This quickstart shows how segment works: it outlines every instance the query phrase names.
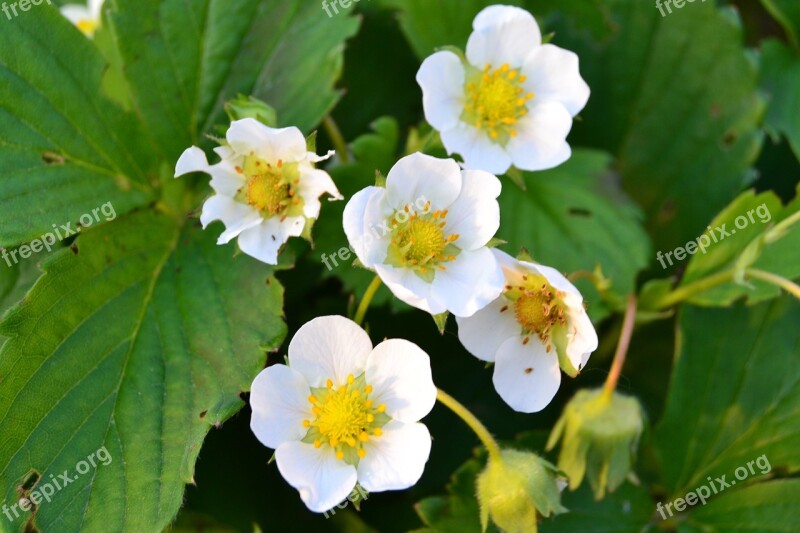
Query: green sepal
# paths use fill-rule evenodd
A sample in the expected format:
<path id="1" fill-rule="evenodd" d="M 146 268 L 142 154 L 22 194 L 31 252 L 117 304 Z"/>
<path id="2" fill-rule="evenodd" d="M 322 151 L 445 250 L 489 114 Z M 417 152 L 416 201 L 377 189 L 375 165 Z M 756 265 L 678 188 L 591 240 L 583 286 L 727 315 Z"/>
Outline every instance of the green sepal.
<path id="1" fill-rule="evenodd" d="M 276 110 L 264 102 L 253 97 L 240 94 L 235 98 L 225 103 L 224 108 L 231 122 L 247 118 L 252 118 L 257 120 L 268 127 L 275 127 L 278 123 Z"/>
<path id="2" fill-rule="evenodd" d="M 446 326 L 450 313 L 447 311 L 439 314 L 431 315 L 435 323 L 440 334 L 444 336 Z"/>

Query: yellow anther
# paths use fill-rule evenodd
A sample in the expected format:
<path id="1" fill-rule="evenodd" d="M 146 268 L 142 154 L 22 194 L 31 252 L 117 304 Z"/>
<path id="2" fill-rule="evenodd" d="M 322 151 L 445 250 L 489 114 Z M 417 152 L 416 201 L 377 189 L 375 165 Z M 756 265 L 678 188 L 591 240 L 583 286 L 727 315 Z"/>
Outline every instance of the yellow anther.
<path id="1" fill-rule="evenodd" d="M 358 456 L 363 459 L 366 456 L 366 452 L 364 448 L 360 448 L 357 452 Z"/>
<path id="2" fill-rule="evenodd" d="M 373 435 L 377 437 L 379 437 L 383 435 L 383 432 L 381 428 L 375 428 L 373 431 Z"/>
<path id="3" fill-rule="evenodd" d="M 336 452 L 336 458 L 340 460 L 343 460 L 344 458 L 344 454 L 342 450 Z"/>
<path id="4" fill-rule="evenodd" d="M 385 404 L 381 404 L 377 407 L 376 411 L 379 413 L 383 413 L 385 412 L 387 408 Z"/>
<path id="5" fill-rule="evenodd" d="M 311 395 L 309 396 L 308 397 L 308 401 L 313 404 L 317 403 L 318 400 L 315 395 Z"/>

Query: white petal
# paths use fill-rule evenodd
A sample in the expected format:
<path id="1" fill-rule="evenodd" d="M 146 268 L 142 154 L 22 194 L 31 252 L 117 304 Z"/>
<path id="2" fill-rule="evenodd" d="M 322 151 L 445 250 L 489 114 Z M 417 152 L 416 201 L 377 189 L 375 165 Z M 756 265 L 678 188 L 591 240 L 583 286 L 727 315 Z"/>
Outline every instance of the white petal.
<path id="1" fill-rule="evenodd" d="M 507 149 L 515 166 L 523 170 L 535 171 L 553 168 L 568 160 L 571 154 L 571 149 L 565 140 L 572 126 L 572 118 L 568 111 L 559 103 L 551 101 L 540 101 L 535 103 L 530 107 L 528 115 L 518 122 L 517 129 L 518 135 L 509 140 Z"/>
<path id="2" fill-rule="evenodd" d="M 278 129 L 268 127 L 252 118 L 246 118 L 232 123 L 227 133 L 227 140 L 232 149 L 238 154 L 245 155 L 253 152 L 259 157 L 270 162 L 281 160 L 285 162 L 295 162 L 304 160 L 307 156 L 307 150 L 305 138 L 297 127 Z"/>
<path id="3" fill-rule="evenodd" d="M 384 264 L 375 264 L 373 267 L 384 283 L 399 300 L 433 315 L 442 313 L 448 310 L 446 303 L 436 298 L 432 293 L 432 284 L 423 280 L 411 270 L 403 268 L 398 268 Z"/>
<path id="4" fill-rule="evenodd" d="M 583 298 L 579 290 L 559 271 L 551 267 L 543 265 L 520 261 L 518 264 L 527 269 L 540 274 L 546 278 L 549 284 L 558 290 L 577 297 L 582 302 Z"/>
<path id="5" fill-rule="evenodd" d="M 350 199 L 345 207 L 343 217 L 343 227 L 349 242 L 362 264 L 367 268 L 371 268 L 377 263 L 381 263 L 385 260 L 389 242 L 389 230 L 386 219 L 381 217 L 381 207 L 384 203 L 386 192 L 385 188 L 372 186 L 361 190 Z M 377 215 L 377 219 L 372 219 Z"/>
<path id="6" fill-rule="evenodd" d="M 355 467 L 337 459 L 333 450 L 327 446 L 317 449 L 312 445 L 299 442 L 287 442 L 277 449 L 275 455 L 279 471 L 289 484 L 299 491 L 301 499 L 312 512 L 324 513 L 344 501 L 355 487 L 358 477 Z"/>
<path id="7" fill-rule="evenodd" d="M 583 370 L 591 355 L 598 348 L 598 339 L 596 331 L 588 315 L 582 306 L 577 309 L 571 309 L 569 313 L 569 323 L 570 329 L 567 335 L 567 355 L 575 368 L 579 370 Z"/>
<path id="8" fill-rule="evenodd" d="M 88 0 L 88 6 L 93 18 L 94 19 L 99 21 L 101 18 L 101 11 L 105 0 Z"/>
<path id="9" fill-rule="evenodd" d="M 246 230 L 259 224 L 262 219 L 258 211 L 247 205 L 238 202 L 227 196 L 218 194 L 211 197 L 204 203 L 200 219 L 204 229 L 214 220 L 221 220 L 226 228 L 218 239 L 218 244 L 225 244 Z"/>
<path id="10" fill-rule="evenodd" d="M 536 337 L 532 337 L 526 346 L 520 337 L 506 340 L 498 349 L 493 380 L 496 390 L 506 403 L 515 410 L 524 413 L 539 412 L 548 405 L 558 390 L 561 380 L 561 373 L 555 349 L 547 353 L 544 345 Z"/>
<path id="11" fill-rule="evenodd" d="M 86 6 L 74 4 L 68 4 L 70 5 L 65 5 L 60 8 L 62 15 L 76 25 L 82 21 L 95 20 L 92 14 Z"/>
<path id="12" fill-rule="evenodd" d="M 590 95 L 590 89 L 579 73 L 579 58 L 575 53 L 550 44 L 546 44 L 535 49 L 526 61 L 522 69 L 527 78 L 525 85 L 527 91 L 533 92 L 535 97 L 544 101 L 548 100 L 557 102 L 563 105 L 572 116 L 578 114 L 585 106 Z"/>
<path id="13" fill-rule="evenodd" d="M 462 179 L 459 165 L 452 159 L 440 159 L 417 152 L 401 159 L 395 164 L 389 172 L 386 183 L 388 204 L 395 209 L 403 209 L 407 204 L 418 205 L 430 201 L 433 209 L 446 209 L 458 196 L 461 189 Z"/>
<path id="14" fill-rule="evenodd" d="M 487 63 L 495 68 L 507 63 L 513 68 L 522 66 L 526 58 L 532 50 L 541 45 L 541 33 L 537 23 L 531 14 L 523 9 L 511 6 L 494 5 L 486 8 L 477 15 L 473 23 L 474 31 L 469 38 L 466 51 L 467 58 L 471 64 L 482 69 Z"/>
<path id="15" fill-rule="evenodd" d="M 302 425 L 303 420 L 313 420 L 315 416 L 311 409 L 311 404 L 308 400 L 310 389 L 304 377 L 298 372 L 284 365 L 278 364 L 265 369 L 257 376 L 252 385 L 250 401 L 252 409 L 251 430 L 265 446 L 275 449 L 285 442 L 301 440 L 309 430 Z"/>
<path id="16" fill-rule="evenodd" d="M 429 457 L 432 444 L 430 434 L 426 426 L 420 423 L 406 424 L 396 421 L 391 421 L 384 427 L 382 437 L 372 438 L 363 445 L 367 455 L 360 460 L 358 467 L 358 481 L 368 492 L 378 492 L 390 490 L 403 490 L 416 484 L 421 477 Z"/>
<path id="17" fill-rule="evenodd" d="M 209 164 L 205 153 L 200 148 L 193 146 L 184 151 L 177 162 L 174 177 L 176 178 L 183 175 L 194 172 L 208 172 Z"/>
<path id="18" fill-rule="evenodd" d="M 213 151 L 222 159 L 230 159 L 239 158 L 235 152 L 228 146 L 223 145 L 213 148 Z"/>
<path id="19" fill-rule="evenodd" d="M 304 216 L 290 217 L 281 222 L 278 216 L 263 220 L 258 224 L 243 231 L 239 236 L 238 243 L 242 252 L 267 264 L 276 265 L 278 261 L 277 257 L 281 246 L 291 237 L 301 235 L 305 222 Z"/>
<path id="20" fill-rule="evenodd" d="M 460 248 L 467 250 L 474 250 L 484 246 L 492 239 L 499 228 L 500 222 L 500 211 L 497 199 L 501 191 L 501 183 L 494 175 L 478 170 L 462 171 L 463 183 L 460 195 L 448 209 L 449 213 L 446 218 L 447 224 L 445 229 L 447 234 L 459 234 L 459 239 L 454 243 Z"/>
<path id="21" fill-rule="evenodd" d="M 222 161 L 219 163 L 209 167 L 208 172 L 212 177 L 210 185 L 217 193 L 232 197 L 236 195 L 241 188 L 245 186 L 246 182 L 244 176 L 236 172 L 235 168 L 228 161 Z"/>
<path id="22" fill-rule="evenodd" d="M 505 280 L 503 272 L 494 256 L 488 248 L 482 248 L 472 251 L 462 251 L 455 260 L 445 263 L 446 270 L 437 272 L 431 284 L 431 294 L 433 300 L 445 302 L 448 310 L 457 317 L 466 317 L 471 316 L 499 297 L 505 286 Z"/>
<path id="23" fill-rule="evenodd" d="M 298 186 L 298 191 L 304 201 L 304 208 L 303 213 L 306 218 L 318 218 L 321 206 L 319 198 L 324 194 L 328 194 L 334 199 L 343 199 L 331 177 L 327 172 L 307 166 L 301 164 L 301 171 L 300 182 Z"/>
<path id="24" fill-rule="evenodd" d="M 238 191 L 245 183 L 245 178 L 236 171 L 234 166 L 231 162 L 224 159 L 219 163 L 213 166 L 209 165 L 208 161 L 204 152 L 199 148 L 193 146 L 183 152 L 176 165 L 175 178 L 193 172 L 203 172 L 212 176 L 210 184 L 215 191 L 220 194 L 231 197 L 235 196 Z"/>
<path id="25" fill-rule="evenodd" d="M 482 360 L 491 362 L 495 360 L 496 353 L 500 345 L 510 338 L 515 337 L 520 337 L 521 327 L 516 320 L 513 302 L 501 296 L 470 317 L 456 317 L 459 339 L 466 349 L 473 355 Z"/>
<path id="26" fill-rule="evenodd" d="M 497 175 L 503 175 L 511 165 L 511 158 L 502 146 L 493 142 L 485 132 L 465 123 L 460 123 L 454 128 L 440 133 L 443 144 L 449 153 L 458 153 L 463 157 L 465 168 L 482 170 Z"/>
<path id="27" fill-rule="evenodd" d="M 465 79 L 465 71 L 460 59 L 456 54 L 446 51 L 433 54 L 424 60 L 417 74 L 416 79 L 423 92 L 423 105 L 426 119 L 431 126 L 438 130 L 450 129 L 456 125 L 464 109 L 465 103 L 464 83 Z"/>
<path id="28" fill-rule="evenodd" d="M 312 163 L 316 163 L 324 161 L 331 158 L 335 155 L 335 150 L 330 150 L 324 155 L 318 155 L 310 151 L 307 155 L 307 160 Z"/>
<path id="29" fill-rule="evenodd" d="M 372 351 L 372 343 L 366 332 L 354 322 L 341 316 L 323 316 L 312 320 L 301 327 L 291 341 L 288 350 L 290 366 L 301 373 L 312 387 L 320 387 L 326 384 L 327 379 L 331 379 L 335 385 L 346 384 L 349 374 L 357 376 L 365 371 L 368 357 Z"/>
<path id="30" fill-rule="evenodd" d="M 367 360 L 366 382 L 373 387 L 373 393 L 371 397 L 376 405 L 386 404 L 386 413 L 393 419 L 407 423 L 417 422 L 428 414 L 435 404 L 437 391 L 432 379 L 429 355 L 415 344 L 401 339 L 389 339 L 376 346 Z"/>

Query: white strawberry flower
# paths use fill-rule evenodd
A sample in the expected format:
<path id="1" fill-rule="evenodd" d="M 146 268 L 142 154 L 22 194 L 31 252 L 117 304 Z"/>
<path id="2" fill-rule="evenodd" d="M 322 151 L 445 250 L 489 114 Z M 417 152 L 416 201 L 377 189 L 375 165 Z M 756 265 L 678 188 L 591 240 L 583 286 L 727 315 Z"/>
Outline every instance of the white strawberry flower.
<path id="1" fill-rule="evenodd" d="M 548 405 L 558 390 L 561 380 L 561 370 L 574 377 L 586 364 L 591 354 L 598 347 L 598 337 L 584 306 L 583 297 L 575 286 L 557 270 L 546 266 L 517 260 L 499 250 L 493 250 L 505 271 L 506 286 L 502 295 L 470 318 L 457 318 L 459 339 L 468 351 L 480 359 L 494 363 L 493 383 L 500 396 L 514 409 L 521 412 L 538 412 Z"/>
<path id="2" fill-rule="evenodd" d="M 205 154 L 199 147 L 191 147 L 183 153 L 176 165 L 175 177 L 194 172 L 203 172 L 211 175 L 210 185 L 216 193 L 204 203 L 201 216 L 203 229 L 216 220 L 222 221 L 226 228 L 218 240 L 218 244 L 225 244 L 238 236 L 238 245 L 244 253 L 268 264 L 277 264 L 278 249 L 291 237 L 303 235 L 320 214 L 319 197 L 327 193 L 335 199 L 342 199 L 332 179 L 326 172 L 314 168 L 314 164 L 331 156 L 332 152 L 324 158 L 308 151 L 306 140 L 296 127 L 277 129 L 266 126 L 251 117 L 233 122 L 227 132 L 227 144 L 213 149 L 222 161 L 210 166 Z"/>
<path id="3" fill-rule="evenodd" d="M 513 165 L 519 169 L 533 171 L 556 167 L 570 158 L 571 150 L 566 138 L 572 126 L 572 119 L 587 103 L 590 91 L 580 74 L 578 55 L 550 44 L 542 44 L 540 30 L 531 13 L 517 7 L 496 5 L 485 8 L 475 17 L 464 57 L 450 51 L 440 51 L 425 59 L 416 77 L 423 92 L 423 102 L 426 119 L 441 135 L 442 142 L 450 154 L 459 153 L 467 166 L 498 174 L 504 173 Z"/>
<path id="4" fill-rule="evenodd" d="M 351 246 L 364 266 L 374 270 L 398 299 L 435 315 L 448 311 L 457 316 L 470 316 L 496 298 L 501 293 L 504 284 L 502 269 L 487 245 L 499 227 L 499 205 L 497 199 L 501 190 L 500 182 L 495 176 L 481 170 L 462 170 L 455 161 L 416 153 L 399 160 L 388 174 L 385 187 L 367 187 L 352 197 L 344 211 L 344 229 Z"/>
<path id="5" fill-rule="evenodd" d="M 252 431 L 265 446 L 275 449 L 275 457 L 279 471 L 289 484 L 296 488 L 307 507 L 314 512 L 326 512 L 347 498 L 358 482 L 368 492 L 400 490 L 413 486 L 420 478 L 431 451 L 431 436 L 426 426 L 419 422 L 434 406 L 437 392 L 432 380 L 429 356 L 413 343 L 399 339 L 386 340 L 374 348 L 367 333 L 352 321 L 340 316 L 327 316 L 314 319 L 300 328 L 288 347 L 288 365 L 277 364 L 262 371 L 252 384 L 251 403 L 253 413 L 251 423 Z"/>
<path id="6" fill-rule="evenodd" d="M 92 37 L 97 29 L 101 24 L 101 10 L 105 0 L 88 0 L 88 4 L 69 4 L 65 5 L 60 8 L 61 13 L 77 27 L 82 32 L 88 37 Z"/>

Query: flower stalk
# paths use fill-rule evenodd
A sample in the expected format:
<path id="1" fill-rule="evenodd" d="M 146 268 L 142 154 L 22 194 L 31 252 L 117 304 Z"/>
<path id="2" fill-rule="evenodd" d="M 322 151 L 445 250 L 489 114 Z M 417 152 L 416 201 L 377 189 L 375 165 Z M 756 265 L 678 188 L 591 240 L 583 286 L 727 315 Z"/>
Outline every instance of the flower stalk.
<path id="1" fill-rule="evenodd" d="M 615 390 L 625 361 L 634 327 L 637 308 L 637 298 L 633 293 L 629 297 L 619 341 L 617 347 L 609 374 L 603 388 L 603 397 L 606 401 L 610 401 Z"/>
<path id="2" fill-rule="evenodd" d="M 329 115 L 323 119 L 323 126 L 336 152 L 339 156 L 340 160 L 343 164 L 347 164 L 349 162 L 349 158 L 347 144 L 344 137 L 334 119 Z"/>
<path id="3" fill-rule="evenodd" d="M 478 437 L 486 448 L 491 460 L 502 461 L 500 446 L 482 422 L 464 406 L 454 398 L 442 390 L 437 387 L 437 400 L 447 407 L 463 420 Z"/>
<path id="4" fill-rule="evenodd" d="M 380 287 L 382 283 L 381 279 L 377 274 L 368 287 L 363 297 L 358 306 L 354 320 L 358 325 L 362 325 L 364 319 L 367 311 L 377 291 Z"/>

